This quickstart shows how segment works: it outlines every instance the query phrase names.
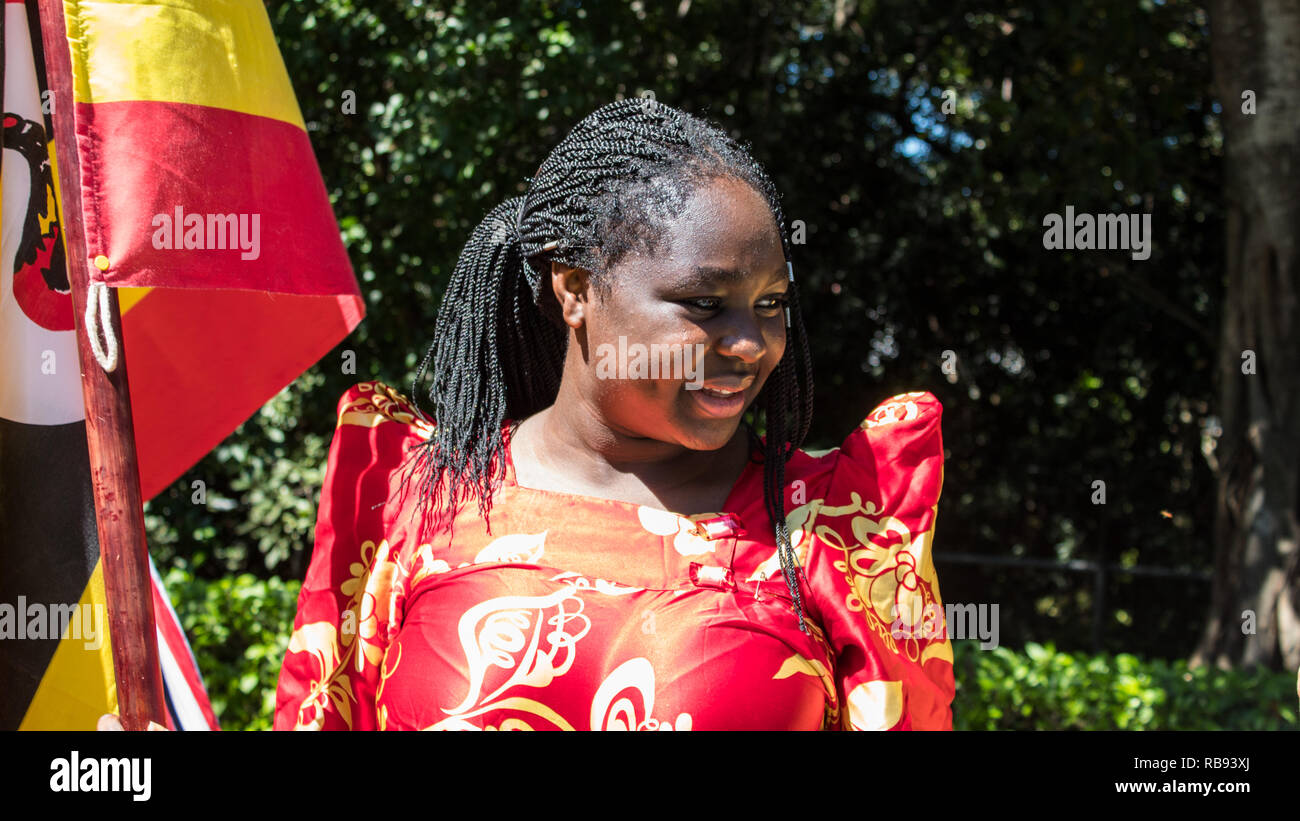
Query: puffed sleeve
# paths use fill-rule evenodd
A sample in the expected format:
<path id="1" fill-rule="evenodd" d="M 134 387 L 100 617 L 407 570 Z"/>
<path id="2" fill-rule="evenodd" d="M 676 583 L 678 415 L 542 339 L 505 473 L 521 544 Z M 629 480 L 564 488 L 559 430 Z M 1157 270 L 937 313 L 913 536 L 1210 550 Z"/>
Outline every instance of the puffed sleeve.
<path id="1" fill-rule="evenodd" d="M 943 472 L 940 402 L 928 392 L 897 395 L 878 406 L 842 444 L 813 523 L 813 545 L 804 570 L 833 659 L 841 728 L 863 730 L 952 729 L 951 703 L 955 692 L 952 657 L 931 550 Z"/>
<path id="2" fill-rule="evenodd" d="M 318 512 L 313 555 L 299 596 L 293 632 L 280 674 L 273 725 L 275 729 L 383 729 L 376 707 L 383 656 L 400 617 L 404 581 L 393 526 L 394 509 L 389 502 L 393 479 L 401 471 L 415 420 L 405 399 L 383 383 L 367 382 L 351 387 L 338 402 L 336 429 L 332 438 Z"/>

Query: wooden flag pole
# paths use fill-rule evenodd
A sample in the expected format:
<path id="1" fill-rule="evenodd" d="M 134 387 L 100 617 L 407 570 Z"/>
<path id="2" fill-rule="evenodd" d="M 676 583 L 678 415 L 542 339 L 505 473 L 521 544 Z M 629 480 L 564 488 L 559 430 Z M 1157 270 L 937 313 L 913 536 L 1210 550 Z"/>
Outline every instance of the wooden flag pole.
<path id="1" fill-rule="evenodd" d="M 125 730 L 145 730 L 151 720 L 165 724 L 165 711 L 157 645 L 140 484 L 119 305 L 115 289 L 107 288 L 103 334 L 116 336 L 116 367 L 108 372 L 99 364 L 88 335 L 97 331 L 80 321 L 77 334 L 90 464 L 120 717 Z M 58 160 L 62 227 L 74 316 L 84 321 L 91 278 L 79 187 L 81 178 L 74 119 L 73 82 L 62 0 L 38 0 L 48 83 L 53 99 L 54 144 Z M 101 316 L 101 305 L 94 305 L 95 316 Z"/>

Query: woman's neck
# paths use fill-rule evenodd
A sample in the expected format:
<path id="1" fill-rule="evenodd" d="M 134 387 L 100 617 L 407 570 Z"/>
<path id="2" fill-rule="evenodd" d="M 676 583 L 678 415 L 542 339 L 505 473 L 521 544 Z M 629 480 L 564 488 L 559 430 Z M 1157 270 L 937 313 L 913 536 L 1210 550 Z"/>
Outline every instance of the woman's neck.
<path id="1" fill-rule="evenodd" d="M 646 504 L 683 513 L 719 512 L 749 460 L 749 439 L 742 426 L 726 446 L 716 451 L 700 451 L 661 441 L 626 434 L 600 423 L 594 413 L 577 412 L 558 403 L 521 422 L 511 438 L 511 454 L 519 486 Z"/>

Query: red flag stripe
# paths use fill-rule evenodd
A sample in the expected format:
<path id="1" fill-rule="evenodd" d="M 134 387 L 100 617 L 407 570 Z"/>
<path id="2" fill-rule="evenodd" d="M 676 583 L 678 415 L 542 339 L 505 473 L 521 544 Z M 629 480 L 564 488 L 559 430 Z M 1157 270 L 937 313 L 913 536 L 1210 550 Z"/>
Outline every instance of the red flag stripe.
<path id="1" fill-rule="evenodd" d="M 133 419 L 136 430 L 151 433 L 137 440 L 143 499 L 152 498 L 208 452 L 271 397 L 296 378 L 356 325 L 364 314 L 360 297 L 319 297 L 239 291 L 202 291 L 187 289 L 160 289 L 151 292 L 123 317 L 128 373 L 132 383 Z"/>
<path id="2" fill-rule="evenodd" d="M 133 101 L 76 105 L 77 138 L 82 162 L 83 201 L 89 261 L 105 256 L 109 267 L 102 274 L 92 265 L 92 274 L 112 286 L 162 286 L 174 288 L 243 289 L 302 294 L 359 295 L 306 132 L 280 120 L 194 104 Z M 168 240 L 185 239 L 185 221 L 194 214 L 201 217 L 203 230 L 188 237 L 206 245 L 220 240 L 208 215 L 244 216 L 249 239 L 257 226 L 257 250 L 240 251 L 239 238 L 224 237 L 226 248 L 158 248 Z M 179 207 L 182 226 L 162 224 L 175 222 Z"/>

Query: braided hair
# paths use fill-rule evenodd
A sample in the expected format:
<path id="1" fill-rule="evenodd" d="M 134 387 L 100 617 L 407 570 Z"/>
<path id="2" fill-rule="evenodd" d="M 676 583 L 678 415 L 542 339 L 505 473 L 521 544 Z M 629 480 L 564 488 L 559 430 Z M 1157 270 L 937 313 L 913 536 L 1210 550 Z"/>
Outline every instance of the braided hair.
<path id="1" fill-rule="evenodd" d="M 493 496 L 505 477 L 504 423 L 525 418 L 554 404 L 560 384 L 569 333 L 549 286 L 552 260 L 588 270 L 597 290 L 610 288 L 609 272 L 633 250 L 653 254 L 664 243 L 667 223 L 682 212 L 696 188 L 708 181 L 727 177 L 746 183 L 767 200 L 779 230 L 790 279 L 787 316 L 787 350 L 754 403 L 766 417 L 766 438 L 762 445 L 765 508 L 773 524 L 778 552 L 801 628 L 805 633 L 797 563 L 785 520 L 784 467 L 806 435 L 811 421 L 812 386 L 809 350 L 793 280 L 789 243 L 778 193 L 767 174 L 746 150 L 715 125 L 650 99 L 632 98 L 605 105 L 580 121 L 543 162 L 525 193 L 493 208 L 472 233 L 455 266 L 436 319 L 433 341 L 416 372 L 412 390 L 419 414 L 419 385 L 433 363 L 428 398 L 432 404 L 433 434 L 415 446 L 415 470 L 422 475 L 418 509 L 423 539 L 429 509 L 438 523 L 449 523 L 459 505 L 473 496 L 486 523 Z"/>

